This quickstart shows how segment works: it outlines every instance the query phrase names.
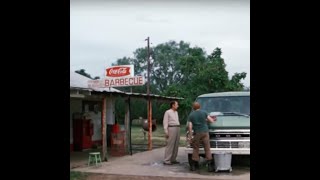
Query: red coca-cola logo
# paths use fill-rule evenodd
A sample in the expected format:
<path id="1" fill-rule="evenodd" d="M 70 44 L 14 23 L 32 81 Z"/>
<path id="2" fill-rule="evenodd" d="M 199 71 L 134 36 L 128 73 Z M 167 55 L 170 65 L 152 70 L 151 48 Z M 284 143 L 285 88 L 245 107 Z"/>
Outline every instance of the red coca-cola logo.
<path id="1" fill-rule="evenodd" d="M 106 71 L 106 76 L 113 77 L 118 77 L 130 75 L 130 67 L 110 67 L 112 68 L 107 68 Z"/>

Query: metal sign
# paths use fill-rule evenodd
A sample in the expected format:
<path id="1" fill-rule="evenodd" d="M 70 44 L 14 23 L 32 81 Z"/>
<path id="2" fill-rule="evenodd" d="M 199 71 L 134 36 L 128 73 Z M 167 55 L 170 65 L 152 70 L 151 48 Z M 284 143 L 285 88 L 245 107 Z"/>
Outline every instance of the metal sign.
<path id="1" fill-rule="evenodd" d="M 89 80 L 88 83 L 88 87 L 91 88 L 96 87 L 94 88 L 99 88 L 116 87 L 135 86 L 142 86 L 145 84 L 145 80 L 143 76 L 136 76 L 132 77 L 128 76 L 130 77 L 123 77 L 111 78 L 107 78 L 100 80 Z"/>
<path id="2" fill-rule="evenodd" d="M 134 66 L 132 65 L 121 65 L 117 66 L 107 67 L 105 71 L 105 77 L 109 78 L 120 77 L 133 77 L 134 75 Z"/>

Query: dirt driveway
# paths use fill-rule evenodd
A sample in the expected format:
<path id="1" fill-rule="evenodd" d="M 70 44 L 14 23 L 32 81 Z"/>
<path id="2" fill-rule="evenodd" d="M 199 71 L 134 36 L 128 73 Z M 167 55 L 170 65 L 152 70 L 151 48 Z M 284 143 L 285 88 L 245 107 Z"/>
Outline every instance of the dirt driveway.
<path id="1" fill-rule="evenodd" d="M 73 169 L 73 171 L 77 171 L 91 173 L 95 173 L 87 177 L 91 180 L 108 179 L 167 179 L 165 180 L 186 178 L 195 179 L 214 179 L 221 180 L 226 179 L 250 180 L 250 166 L 232 166 L 233 170 L 231 173 L 227 172 L 207 172 L 204 166 L 201 168 L 200 173 L 190 172 L 187 157 L 184 147 L 179 147 L 178 159 L 180 162 L 180 164 L 167 166 L 163 165 L 164 148 L 160 148 L 135 154 L 131 156 L 130 155 L 119 158 L 109 160 L 108 162 L 103 162 L 102 165 L 97 167 L 93 166 L 88 167 L 86 166 Z"/>

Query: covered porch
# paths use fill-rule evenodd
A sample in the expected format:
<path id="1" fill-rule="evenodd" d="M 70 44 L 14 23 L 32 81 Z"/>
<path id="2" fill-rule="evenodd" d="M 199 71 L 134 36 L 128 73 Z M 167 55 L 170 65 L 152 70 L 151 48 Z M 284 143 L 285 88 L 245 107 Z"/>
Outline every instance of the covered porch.
<path id="1" fill-rule="evenodd" d="M 110 154 L 111 148 L 108 144 L 110 129 L 109 127 L 115 124 L 115 117 L 114 110 L 116 98 L 121 98 L 126 104 L 122 107 L 125 111 L 124 125 L 120 128 L 125 132 L 125 147 L 126 154 L 132 155 L 131 138 L 131 127 L 132 119 L 130 116 L 130 106 L 135 106 L 131 102 L 132 99 L 138 99 L 152 103 L 155 99 L 159 102 L 168 103 L 169 101 L 183 99 L 176 97 L 168 97 L 151 94 L 150 95 L 138 93 L 131 93 L 123 92 L 113 88 L 88 88 L 87 83 L 90 79 L 80 75 L 72 73 L 70 76 L 70 167 L 76 167 L 82 164 L 86 164 L 88 160 L 89 152 L 100 152 L 103 161 L 108 161 L 114 158 L 112 154 Z M 77 119 L 93 120 L 88 124 L 84 123 L 79 129 L 74 123 L 78 123 Z M 86 142 L 86 145 L 80 148 L 79 145 L 75 146 L 75 141 Z M 80 129 L 86 136 L 82 135 L 79 137 L 74 133 Z M 140 107 L 144 109 L 148 107 Z"/>

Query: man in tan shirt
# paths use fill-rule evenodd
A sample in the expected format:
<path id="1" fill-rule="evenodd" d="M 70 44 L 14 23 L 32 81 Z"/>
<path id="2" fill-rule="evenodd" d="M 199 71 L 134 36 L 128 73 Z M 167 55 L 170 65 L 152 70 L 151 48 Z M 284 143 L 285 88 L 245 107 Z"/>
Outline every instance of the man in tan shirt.
<path id="1" fill-rule="evenodd" d="M 167 110 L 164 115 L 163 121 L 163 125 L 165 133 L 167 143 L 165 151 L 164 160 L 164 164 L 167 165 L 177 164 L 179 163 L 176 159 L 178 152 L 180 136 L 180 124 L 177 110 L 178 106 L 178 102 L 173 100 L 170 104 L 171 109 Z"/>

